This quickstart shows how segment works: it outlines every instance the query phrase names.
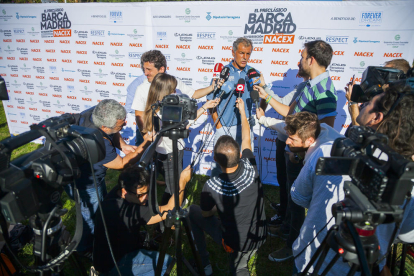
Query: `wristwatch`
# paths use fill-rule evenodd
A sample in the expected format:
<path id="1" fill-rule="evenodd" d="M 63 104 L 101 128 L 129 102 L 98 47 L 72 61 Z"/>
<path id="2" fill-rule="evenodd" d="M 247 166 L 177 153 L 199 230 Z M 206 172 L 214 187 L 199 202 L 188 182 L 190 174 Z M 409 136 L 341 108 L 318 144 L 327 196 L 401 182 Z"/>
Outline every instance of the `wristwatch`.
<path id="1" fill-rule="evenodd" d="M 355 104 L 359 104 L 357 102 L 349 101 L 348 104 L 349 107 Z"/>

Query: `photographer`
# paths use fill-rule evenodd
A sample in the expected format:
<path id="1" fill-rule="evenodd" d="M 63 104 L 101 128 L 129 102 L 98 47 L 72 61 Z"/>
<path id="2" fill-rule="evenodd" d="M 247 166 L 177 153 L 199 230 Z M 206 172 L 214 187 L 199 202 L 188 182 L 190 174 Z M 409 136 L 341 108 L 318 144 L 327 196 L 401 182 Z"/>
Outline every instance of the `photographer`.
<path id="1" fill-rule="evenodd" d="M 111 190 L 105 199 L 102 204 L 103 211 L 108 231 L 109 240 L 111 244 L 116 261 L 122 275 L 153 275 L 158 261 L 159 252 L 144 249 L 144 241 L 140 233 L 141 227 L 154 224 L 166 219 L 167 211 L 174 209 L 174 197 L 171 197 L 167 204 L 159 207 L 160 215 L 151 216 L 150 209 L 147 203 L 149 188 L 149 174 L 144 168 L 136 166 L 131 166 L 123 171 L 120 175 L 118 181 L 118 185 Z M 96 219 L 96 229 L 93 254 L 94 266 L 97 271 L 102 275 L 117 275 L 117 271 L 112 260 L 103 226 L 102 216 L 98 215 Z M 191 170 L 189 166 L 181 173 L 179 184 L 179 203 L 182 203 L 184 193 L 184 189 L 191 176 Z M 161 276 L 164 274 L 169 264 L 172 260 L 170 256 L 165 255 Z"/>
<path id="2" fill-rule="evenodd" d="M 138 161 L 145 149 L 149 144 L 151 137 L 148 136 L 139 147 L 130 146 L 125 143 L 119 133 L 125 124 L 126 114 L 124 107 L 114 100 L 106 99 L 101 101 L 98 105 L 79 114 L 75 115 L 77 118 L 77 124 L 84 127 L 96 128 L 100 130 L 104 138 L 105 148 L 105 158 L 99 162 L 93 165 L 94 171 L 92 172 L 88 163 L 81 166 L 81 176 L 76 182 L 80 197 L 83 220 L 83 233 L 81 241 L 77 248 L 79 254 L 89 257 L 91 256 L 93 239 L 95 214 L 98 207 L 98 199 L 94 183 L 93 175 L 95 175 L 97 183 L 99 195 L 99 199 L 102 201 L 106 194 L 106 189 L 105 178 L 107 169 L 122 169 L 129 164 L 133 164 Z M 65 186 L 66 193 L 73 199 L 73 184 Z M 126 155 L 122 158 L 116 152 L 116 148 L 122 150 Z"/>
<path id="3" fill-rule="evenodd" d="M 328 230 L 333 224 L 331 208 L 333 204 L 344 199 L 343 183 L 350 177 L 337 176 L 315 175 L 316 163 L 320 157 L 330 157 L 332 142 L 326 143 L 314 152 L 305 165 L 291 189 L 291 196 L 293 201 L 308 209 L 307 217 L 300 231 L 300 235 L 293 245 L 293 252 L 296 257 L 295 264 L 297 271 L 303 271 L 307 264 L 326 235 Z M 414 153 L 414 96 L 408 87 L 404 88 L 395 86 L 374 97 L 364 105 L 356 120 L 360 125 L 370 127 L 378 133 L 386 134 L 389 139 L 389 146 L 404 157 L 410 159 Z M 377 233 L 382 253 L 387 247 L 391 236 L 381 229 L 393 226 L 387 224 L 378 226 Z M 330 271 L 331 275 L 343 275 L 349 272 L 349 265 L 341 261 L 337 261 Z M 334 252 L 330 250 L 321 268 L 322 272 L 334 256 Z M 402 223 L 402 229 L 409 229 L 412 225 L 408 227 L 404 226 L 413 221 L 405 219 Z M 414 215 L 406 213 L 403 217 Z M 321 233 L 315 237 L 321 229 Z"/>
<path id="4" fill-rule="evenodd" d="M 175 77 L 165 73 L 159 73 L 152 80 L 143 116 L 144 121 L 142 131 L 144 133 L 153 133 L 158 130 L 153 126 L 153 114 L 152 105 L 161 100 L 166 96 L 176 92 L 177 81 Z M 161 137 L 156 148 L 157 156 L 157 160 L 162 163 L 162 167 L 164 168 L 164 177 L 166 184 L 166 189 L 161 201 L 161 204 L 166 204 L 170 198 L 172 193 L 174 183 L 173 174 L 173 149 L 172 140 L 167 137 Z M 178 173 L 181 173 L 184 153 L 184 143 L 183 139 L 178 139 Z M 208 108 L 213 108 L 219 103 L 219 99 L 211 100 L 205 103 L 197 112 L 197 118 L 201 116 Z M 159 123 L 161 129 L 161 123 L 158 119 L 163 118 L 158 109 L 157 108 L 156 113 L 155 123 Z"/>
<path id="5" fill-rule="evenodd" d="M 263 190 L 257 169 L 255 158 L 251 148 L 250 133 L 250 127 L 246 117 L 244 102 L 239 98 L 236 103 L 241 115 L 242 135 L 241 153 L 239 144 L 230 136 L 224 135 L 219 138 L 214 148 L 214 159 L 220 166 L 223 172 L 218 177 L 213 177 L 204 184 L 200 200 L 200 206 L 194 205 L 190 207 L 189 216 L 191 225 L 196 243 L 206 275 L 212 275 L 212 268 L 209 261 L 209 253 L 207 252 L 204 231 L 211 236 L 216 243 L 223 247 L 230 256 L 229 263 L 231 275 L 249 275 L 248 262 L 251 257 L 266 240 L 266 218 L 264 208 Z M 217 212 L 220 219 L 213 215 Z"/>
<path id="6" fill-rule="evenodd" d="M 352 126 L 353 125 L 359 125 L 356 121 L 357 116 L 358 117 L 360 109 L 357 102 L 352 102 L 351 99 L 353 88 L 355 84 L 355 80 L 354 80 L 350 82 L 349 82 L 345 88 L 346 93 L 345 96 L 348 102 L 348 110 L 351 117 Z M 397 69 L 403 71 L 405 75 L 410 70 L 410 66 L 408 62 L 404 59 L 396 59 L 385 62 L 384 67 L 387 67 Z M 388 86 L 388 84 L 386 84 L 381 87 L 385 90 Z"/>
<path id="7" fill-rule="evenodd" d="M 317 115 L 306 111 L 286 116 L 285 121 L 272 118 L 265 117 L 262 109 L 257 110 L 257 116 L 259 123 L 265 126 L 276 130 L 280 133 L 288 136 L 286 144 L 289 148 L 290 152 L 294 153 L 297 158 L 297 162 L 303 161 L 305 169 L 308 165 L 309 161 L 314 152 L 326 148 L 328 143 L 330 146 L 334 140 L 342 135 L 325 123 L 320 124 Z M 272 262 L 276 258 L 279 260 L 285 260 L 293 257 L 292 247 L 303 221 L 301 210 L 295 204 L 291 204 L 292 198 L 288 198 L 291 210 L 290 227 L 296 236 L 293 240 L 289 234 L 284 248 L 269 254 L 269 258 Z M 269 234 L 273 236 L 283 236 L 284 232 L 283 227 L 277 228 L 269 228 Z M 299 177 L 305 173 L 303 168 L 293 185 L 299 181 Z M 329 153 L 330 149 L 327 151 Z"/>

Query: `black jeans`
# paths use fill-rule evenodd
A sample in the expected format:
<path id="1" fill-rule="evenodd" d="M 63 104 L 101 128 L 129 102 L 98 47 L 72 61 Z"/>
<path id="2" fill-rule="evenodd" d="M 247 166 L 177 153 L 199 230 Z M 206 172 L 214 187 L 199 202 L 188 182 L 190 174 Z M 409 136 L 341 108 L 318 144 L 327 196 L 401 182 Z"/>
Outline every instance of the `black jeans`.
<path id="1" fill-rule="evenodd" d="M 189 217 L 194 238 L 199 252 L 203 267 L 204 267 L 210 263 L 209 258 L 209 254 L 206 247 L 205 235 L 204 232 L 211 236 L 214 241 L 222 248 L 222 236 L 221 223 L 219 219 L 214 215 L 209 217 L 203 217 L 200 206 L 196 205 L 191 205 L 189 209 Z M 229 254 L 229 266 L 231 275 L 246 276 L 250 275 L 248 268 L 248 263 L 250 258 L 254 255 L 257 250 L 255 249 L 247 252 L 235 251 Z"/>
<path id="2" fill-rule="evenodd" d="M 174 190 L 174 178 L 173 161 L 174 163 L 173 157 L 173 153 L 165 154 L 163 154 L 157 153 L 157 157 L 159 172 L 160 173 L 162 174 L 164 178 L 166 183 L 166 187 L 165 192 L 166 193 L 170 195 L 167 199 L 167 197 L 163 197 L 163 199 L 161 203 L 161 205 L 163 205 L 167 204 L 170 197 L 173 194 Z M 184 151 L 179 149 L 178 154 L 178 170 L 175 174 L 175 176 L 178 180 L 180 177 L 180 175 L 183 169 L 183 159 Z"/>
<path id="3" fill-rule="evenodd" d="M 286 144 L 285 142 L 278 139 L 276 139 L 276 159 L 277 179 L 279 184 L 280 190 L 280 204 L 279 211 L 278 215 L 282 217 L 282 220 L 285 220 L 286 216 L 286 212 L 288 203 L 287 177 L 286 172 L 285 150 Z"/>
<path id="4" fill-rule="evenodd" d="M 290 162 L 288 152 L 285 156 L 286 160 L 286 169 L 287 181 L 288 201 L 288 205 L 286 215 L 286 224 L 289 229 L 289 235 L 285 245 L 289 248 L 292 248 L 293 243 L 297 238 L 299 236 L 300 230 L 305 218 L 305 209 L 301 206 L 300 206 L 293 202 L 290 193 L 291 188 L 294 182 L 298 176 L 300 172 L 303 167 L 303 159 L 297 163 Z"/>

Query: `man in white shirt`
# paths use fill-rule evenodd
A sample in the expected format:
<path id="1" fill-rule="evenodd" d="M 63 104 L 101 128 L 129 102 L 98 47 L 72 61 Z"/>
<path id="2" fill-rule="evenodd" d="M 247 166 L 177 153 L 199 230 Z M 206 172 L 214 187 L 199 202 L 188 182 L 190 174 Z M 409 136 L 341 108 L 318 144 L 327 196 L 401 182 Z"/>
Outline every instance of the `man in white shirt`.
<path id="1" fill-rule="evenodd" d="M 131 108 L 135 110 L 136 122 L 140 130 L 144 129 L 143 128 L 143 117 L 148 95 L 150 86 L 153 79 L 158 73 L 166 73 L 167 64 L 165 56 L 158 50 L 151 50 L 144 53 L 141 58 L 141 67 L 144 73 L 147 78 L 142 84 L 137 87 Z M 201 98 L 212 92 L 214 88 L 215 82 L 214 82 L 208 87 L 196 90 L 196 91 L 192 88 L 185 85 L 181 80 L 177 78 L 177 94 L 185 94 L 192 98 L 196 99 Z"/>

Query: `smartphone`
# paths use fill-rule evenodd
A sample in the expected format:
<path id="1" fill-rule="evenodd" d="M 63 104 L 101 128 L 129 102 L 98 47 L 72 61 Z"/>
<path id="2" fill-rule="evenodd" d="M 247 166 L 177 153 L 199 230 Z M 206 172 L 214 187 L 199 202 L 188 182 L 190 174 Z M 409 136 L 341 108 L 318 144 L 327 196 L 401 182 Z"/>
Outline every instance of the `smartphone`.
<path id="1" fill-rule="evenodd" d="M 353 84 L 355 77 L 355 73 L 352 78 L 351 84 Z"/>

